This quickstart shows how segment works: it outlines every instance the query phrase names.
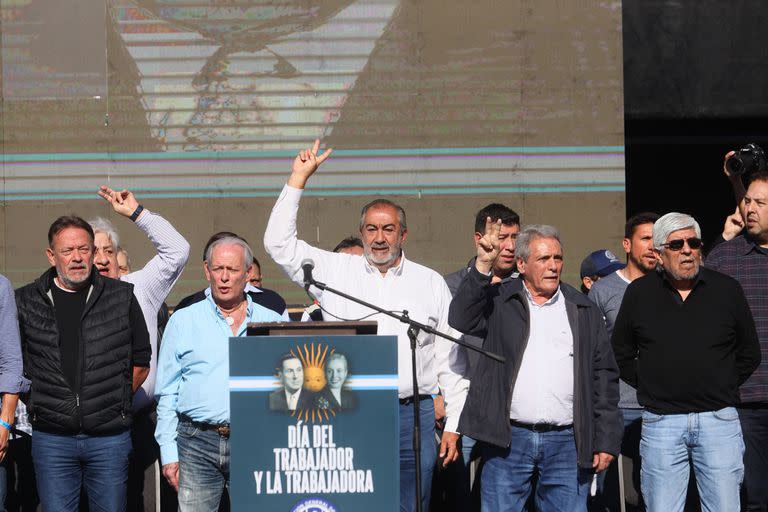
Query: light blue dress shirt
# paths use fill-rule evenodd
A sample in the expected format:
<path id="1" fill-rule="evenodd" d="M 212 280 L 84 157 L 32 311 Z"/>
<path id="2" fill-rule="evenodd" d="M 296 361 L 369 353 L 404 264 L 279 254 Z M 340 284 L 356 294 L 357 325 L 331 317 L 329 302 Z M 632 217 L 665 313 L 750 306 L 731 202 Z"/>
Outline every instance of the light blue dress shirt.
<path id="1" fill-rule="evenodd" d="M 176 442 L 178 419 L 177 413 L 182 413 L 194 420 L 213 424 L 228 423 L 230 419 L 228 339 L 234 335 L 211 297 L 210 292 L 206 290 L 206 299 L 172 314 L 163 336 L 159 358 L 155 394 L 157 401 L 157 424 L 155 436 L 160 447 L 162 465 L 179 461 Z M 252 302 L 247 295 L 247 316 L 238 329 L 237 337 L 246 335 L 247 322 L 277 322 L 283 320 L 279 314 Z"/>

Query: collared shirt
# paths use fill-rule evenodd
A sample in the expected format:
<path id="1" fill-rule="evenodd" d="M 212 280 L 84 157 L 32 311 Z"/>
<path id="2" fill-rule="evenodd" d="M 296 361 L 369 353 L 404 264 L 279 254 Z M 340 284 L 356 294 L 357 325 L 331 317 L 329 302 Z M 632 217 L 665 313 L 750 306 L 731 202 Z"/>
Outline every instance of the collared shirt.
<path id="1" fill-rule="evenodd" d="M 23 377 L 19 327 L 17 315 L 17 308 L 13 288 L 9 280 L 4 276 L 0 274 L 0 393 L 9 393 L 16 394 L 29 390 L 30 381 Z M 31 428 L 26 421 L 27 417 L 25 409 L 21 414 L 27 426 L 26 432 L 30 432 Z"/>
<path id="2" fill-rule="evenodd" d="M 761 347 L 762 361 L 759 367 L 740 388 L 740 402 L 755 402 L 768 403 L 768 250 L 757 245 L 750 238 L 740 235 L 729 241 L 719 244 L 710 253 L 704 262 L 707 267 L 724 273 L 736 279 L 741 285 L 753 316 Z"/>
<path id="3" fill-rule="evenodd" d="M 287 390 L 284 390 L 286 397 L 287 408 L 292 411 L 296 409 L 301 390 L 300 389 L 292 393 Z"/>
<path id="4" fill-rule="evenodd" d="M 188 259 L 190 247 L 185 238 L 162 216 L 145 209 L 143 213 L 135 222 L 136 226 L 146 234 L 157 253 L 143 268 L 119 278 L 134 285 L 134 294 L 141 308 L 149 334 L 152 351 L 149 374 L 134 396 L 134 410 L 139 410 L 152 404 L 153 400 L 157 365 L 157 319 L 158 311 L 182 273 Z"/>
<path id="5" fill-rule="evenodd" d="M 156 394 L 157 404 L 157 425 L 155 436 L 160 447 L 162 465 L 178 461 L 176 434 L 179 412 L 196 421 L 215 424 L 228 423 L 230 418 L 229 397 L 229 358 L 228 354 L 229 338 L 234 337 L 230 327 L 209 294 L 206 299 L 172 314 L 164 334 L 158 364 Z M 280 314 L 253 303 L 249 296 L 245 294 L 247 301 L 247 312 L 236 336 L 245 336 L 248 322 L 272 322 L 281 320 Z"/>
<path id="6" fill-rule="evenodd" d="M 543 304 L 537 304 L 533 299 L 527 287 L 523 286 L 527 297 L 530 320 L 529 336 L 513 391 L 510 410 L 510 417 L 517 421 L 530 424 L 543 423 L 558 425 L 569 425 L 573 423 L 574 357 L 573 352 L 573 337 L 566 310 L 564 297 L 559 288 L 553 296 Z"/>
<path id="7" fill-rule="evenodd" d="M 433 270 L 409 260 L 402 254 L 399 264 L 391 268 L 383 275 L 363 257 L 318 249 L 297 238 L 296 219 L 302 191 L 286 185 L 273 208 L 264 236 L 265 249 L 295 283 L 303 284 L 302 260 L 309 259 L 314 261 L 314 278 L 341 291 L 391 311 L 401 312 L 406 309 L 410 318 L 456 338 L 461 334 L 448 326 L 447 319 L 451 296 L 443 277 Z M 419 382 L 419 394 L 435 394 L 438 390 L 438 383 L 446 402 L 446 430 L 455 431 L 469 382 L 463 378 L 466 356 L 452 342 L 420 332 L 417 339 L 417 374 Z M 378 334 L 396 335 L 398 339 L 399 396 L 403 398 L 413 396 L 410 345 L 405 324 L 329 292 L 323 293 L 313 287 L 311 291 L 317 296 L 324 309 L 338 319 L 362 319 L 378 321 Z M 332 320 L 329 314 L 324 313 L 325 320 Z"/>

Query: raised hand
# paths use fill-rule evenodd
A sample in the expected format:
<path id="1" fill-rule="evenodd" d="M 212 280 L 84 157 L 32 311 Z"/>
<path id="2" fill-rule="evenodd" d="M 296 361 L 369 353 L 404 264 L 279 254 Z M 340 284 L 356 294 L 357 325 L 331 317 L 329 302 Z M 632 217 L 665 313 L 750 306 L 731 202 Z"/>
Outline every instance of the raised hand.
<path id="1" fill-rule="evenodd" d="M 727 241 L 732 239 L 738 235 L 744 228 L 744 221 L 739 207 L 737 206 L 734 212 L 725 219 L 722 234 L 723 239 Z"/>
<path id="2" fill-rule="evenodd" d="M 102 185 L 97 193 L 101 197 L 111 204 L 115 212 L 129 218 L 132 215 L 139 205 L 132 192 L 127 190 L 115 191 L 106 186 Z"/>
<path id="3" fill-rule="evenodd" d="M 502 223 L 501 219 L 494 222 L 487 216 L 484 235 L 476 240 L 477 253 L 476 264 L 476 268 L 480 273 L 488 274 L 493 267 L 493 265 L 500 252 L 500 244 L 499 237 Z"/>
<path id="4" fill-rule="evenodd" d="M 735 151 L 729 151 L 725 156 L 724 158 L 723 169 L 724 174 L 730 179 L 734 179 L 738 177 L 739 176 L 732 176 L 729 170 L 728 169 L 727 164 L 728 160 L 734 156 L 735 155 Z"/>
<path id="5" fill-rule="evenodd" d="M 299 152 L 292 165 L 292 171 L 287 184 L 295 188 L 304 188 L 306 182 L 309 178 L 325 160 L 329 157 L 333 150 L 329 148 L 319 155 L 320 140 L 316 139 L 312 148 L 306 149 Z"/>

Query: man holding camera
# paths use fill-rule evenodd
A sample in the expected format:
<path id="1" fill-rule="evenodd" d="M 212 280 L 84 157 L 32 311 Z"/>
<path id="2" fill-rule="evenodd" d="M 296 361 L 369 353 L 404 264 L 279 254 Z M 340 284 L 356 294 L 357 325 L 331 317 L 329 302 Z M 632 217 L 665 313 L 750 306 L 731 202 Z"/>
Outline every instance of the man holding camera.
<path id="1" fill-rule="evenodd" d="M 768 476 L 768 357 L 768 295 L 764 284 L 768 281 L 768 172 L 756 172 L 748 175 L 746 192 L 740 205 L 745 230 L 734 238 L 715 247 L 708 256 L 705 266 L 731 276 L 741 284 L 754 319 L 763 356 L 761 365 L 740 388 L 740 404 L 738 408 L 745 446 L 744 465 L 745 472 L 742 490 L 742 511 L 768 510 L 768 488 L 764 484 Z M 731 152 L 726 161 L 726 169 L 733 155 Z"/>

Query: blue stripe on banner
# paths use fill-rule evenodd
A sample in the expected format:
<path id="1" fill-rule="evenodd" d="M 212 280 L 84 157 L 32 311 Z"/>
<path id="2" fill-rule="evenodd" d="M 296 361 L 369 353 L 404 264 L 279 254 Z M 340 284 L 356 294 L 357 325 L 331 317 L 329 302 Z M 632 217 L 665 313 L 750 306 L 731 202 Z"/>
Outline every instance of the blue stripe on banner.
<path id="1" fill-rule="evenodd" d="M 139 161 L 144 160 L 221 160 L 254 159 L 281 159 L 294 157 L 297 150 L 275 150 L 271 151 L 236 151 L 168 152 L 104 153 L 46 153 L 24 154 L 7 154 L 2 156 L 2 162 L 37 162 L 119 160 Z M 469 155 L 526 154 L 591 153 L 624 153 L 624 146 L 567 146 L 533 147 L 516 146 L 512 147 L 427 148 L 363 149 L 334 151 L 334 158 L 388 156 L 424 156 Z M 303 147 L 299 143 L 296 147 Z"/>
<path id="2" fill-rule="evenodd" d="M 346 388 L 354 390 L 394 390 L 398 389 L 398 375 L 360 375 L 350 377 L 346 384 Z M 266 377 L 262 376 L 232 376 L 229 380 L 229 387 L 231 392 L 270 392 L 275 390 L 276 386 L 276 378 L 273 376 Z"/>

